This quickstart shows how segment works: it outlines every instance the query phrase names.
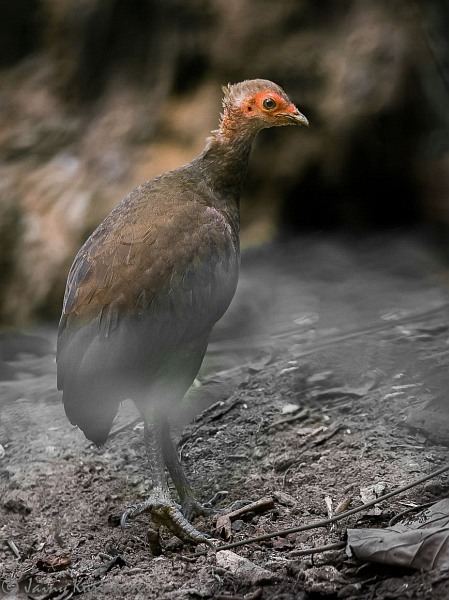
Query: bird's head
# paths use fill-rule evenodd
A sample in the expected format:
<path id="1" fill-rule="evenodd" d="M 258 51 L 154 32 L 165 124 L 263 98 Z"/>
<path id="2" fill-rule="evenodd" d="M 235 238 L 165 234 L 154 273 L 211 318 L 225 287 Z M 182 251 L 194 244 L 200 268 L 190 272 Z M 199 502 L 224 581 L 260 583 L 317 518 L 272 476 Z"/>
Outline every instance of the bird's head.
<path id="1" fill-rule="evenodd" d="M 261 129 L 275 126 L 294 125 L 309 125 L 307 118 L 302 114 L 280 86 L 268 80 L 256 79 L 254 80 L 247 80 L 233 85 L 229 84 L 223 88 L 224 94 L 223 103 L 222 128 L 231 130 L 241 128 L 257 131 Z"/>

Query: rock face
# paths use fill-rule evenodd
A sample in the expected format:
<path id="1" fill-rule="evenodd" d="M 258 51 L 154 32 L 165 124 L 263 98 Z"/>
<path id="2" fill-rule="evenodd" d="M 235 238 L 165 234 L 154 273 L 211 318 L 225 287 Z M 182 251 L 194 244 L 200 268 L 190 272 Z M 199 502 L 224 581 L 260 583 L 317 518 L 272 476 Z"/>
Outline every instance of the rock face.
<path id="1" fill-rule="evenodd" d="M 262 1 L 255 12 L 251 0 L 188 0 L 151 1 L 99 0 L 32 0 L 24 10 L 23 2 L 8 3 L 0 20 L 0 258 L 0 319 L 3 324 L 20 324 L 36 318 L 53 318 L 59 311 L 66 273 L 77 248 L 99 221 L 135 184 L 191 159 L 201 149 L 208 132 L 216 126 L 222 83 L 261 76 L 280 82 L 312 122 L 306 136 L 265 131 L 266 140 L 255 149 L 246 198 L 243 202 L 243 238 L 248 243 L 265 239 L 287 224 L 294 228 L 368 224 L 387 225 L 407 222 L 423 215 L 445 225 L 449 220 L 447 203 L 449 179 L 440 177 L 434 199 L 435 176 L 449 160 L 442 143 L 448 129 L 447 112 L 441 109 L 445 89 L 436 64 L 449 54 L 433 22 L 444 22 L 443 3 L 428 2 L 428 14 L 413 14 L 408 3 L 355 1 L 315 3 L 311 0 Z"/>

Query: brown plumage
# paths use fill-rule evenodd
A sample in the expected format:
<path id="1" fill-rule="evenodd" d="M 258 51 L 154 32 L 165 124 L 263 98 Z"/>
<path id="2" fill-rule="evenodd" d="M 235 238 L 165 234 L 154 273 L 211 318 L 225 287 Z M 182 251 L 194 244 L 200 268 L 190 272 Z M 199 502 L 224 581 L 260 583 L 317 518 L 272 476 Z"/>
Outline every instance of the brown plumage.
<path id="1" fill-rule="evenodd" d="M 154 439 L 150 460 L 156 490 L 164 488 L 162 495 L 167 497 L 162 469 L 164 460 L 176 484 L 184 507 L 192 507 L 193 499 L 179 465 L 174 464 L 169 438 L 168 425 L 169 417 L 193 381 L 201 364 L 212 327 L 227 309 L 236 289 L 239 261 L 239 195 L 246 171 L 252 140 L 261 128 L 278 125 L 308 123 L 277 84 L 264 80 L 253 80 L 226 87 L 219 130 L 212 133 L 202 154 L 185 166 L 144 183 L 129 194 L 104 220 L 80 249 L 69 272 L 58 338 L 58 387 L 63 390 L 64 407 L 71 422 L 80 427 L 88 438 L 101 445 L 106 439 L 120 401 L 132 397 L 145 420 L 147 437 Z M 177 534 L 193 538 L 184 528 L 178 529 L 173 517 L 168 524 Z"/>

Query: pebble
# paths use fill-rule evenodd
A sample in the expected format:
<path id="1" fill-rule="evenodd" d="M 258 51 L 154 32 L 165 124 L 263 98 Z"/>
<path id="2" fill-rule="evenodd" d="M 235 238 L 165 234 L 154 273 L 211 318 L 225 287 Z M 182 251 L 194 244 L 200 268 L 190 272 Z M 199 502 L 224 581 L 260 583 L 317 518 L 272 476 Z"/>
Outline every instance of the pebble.
<path id="1" fill-rule="evenodd" d="M 238 578 L 247 582 L 253 585 L 270 582 L 278 578 L 278 576 L 274 573 L 257 565 L 249 560 L 229 550 L 217 551 L 216 558 L 216 562 L 217 566 L 222 568 L 229 572 Z"/>

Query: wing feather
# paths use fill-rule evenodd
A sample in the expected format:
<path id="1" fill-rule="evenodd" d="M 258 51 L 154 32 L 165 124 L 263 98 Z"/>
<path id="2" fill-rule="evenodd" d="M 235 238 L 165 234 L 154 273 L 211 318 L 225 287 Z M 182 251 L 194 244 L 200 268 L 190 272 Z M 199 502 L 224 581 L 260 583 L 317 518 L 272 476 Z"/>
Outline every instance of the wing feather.
<path id="1" fill-rule="evenodd" d="M 150 385 L 160 372 L 162 363 L 180 348 L 186 347 L 202 356 L 211 327 L 227 308 L 236 288 L 238 265 L 238 233 L 231 231 L 224 217 L 220 218 L 192 196 L 182 204 L 172 202 L 169 195 L 162 196 L 161 190 L 138 188 L 111 213 L 80 249 L 69 272 L 58 336 L 58 388 L 64 390 L 64 404 L 70 420 L 90 432 L 90 439 L 103 440 L 108 431 L 119 401 L 134 380 L 141 378 L 141 385 Z M 100 418 L 100 423 L 92 433 L 90 423 Z M 94 399 L 90 390 L 96 390 Z"/>

